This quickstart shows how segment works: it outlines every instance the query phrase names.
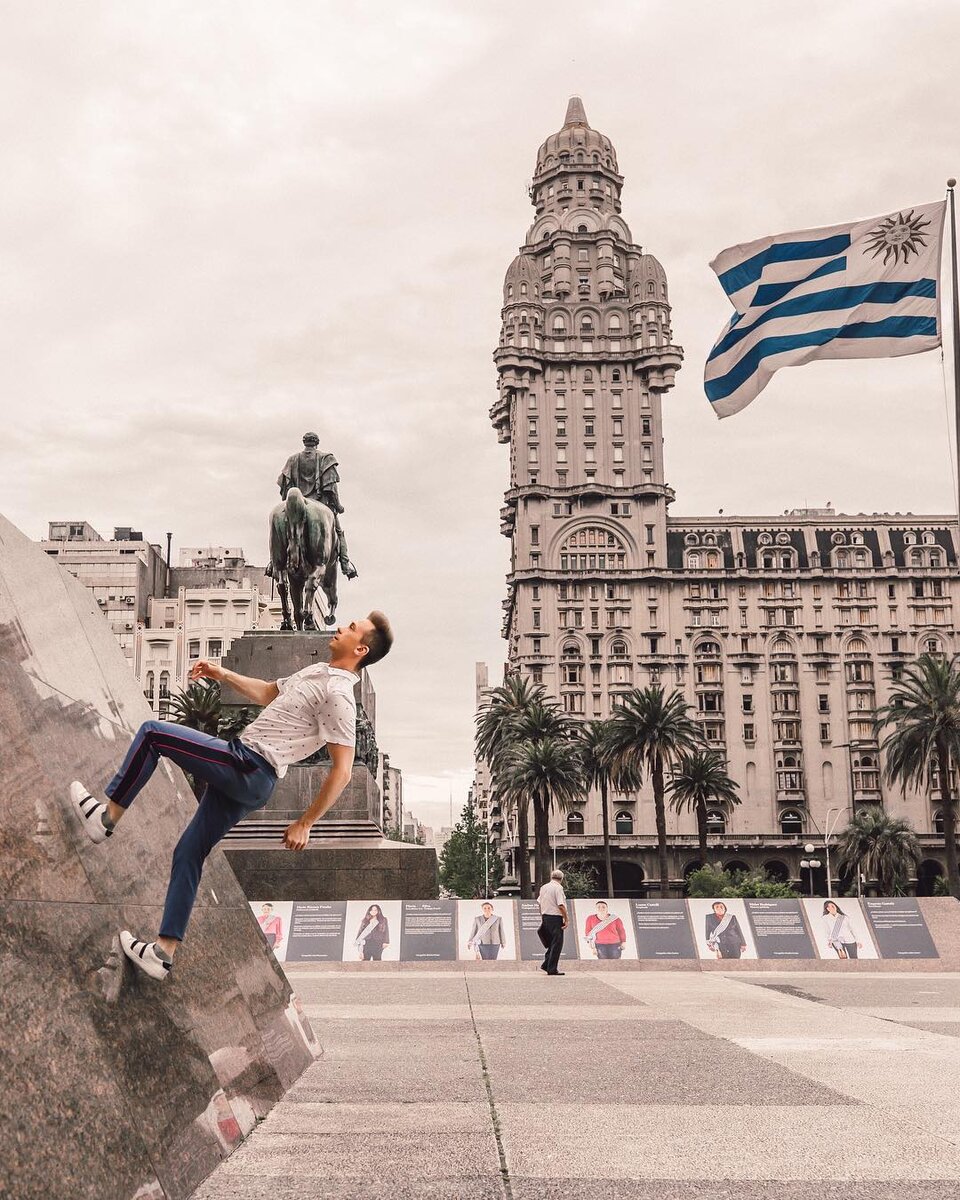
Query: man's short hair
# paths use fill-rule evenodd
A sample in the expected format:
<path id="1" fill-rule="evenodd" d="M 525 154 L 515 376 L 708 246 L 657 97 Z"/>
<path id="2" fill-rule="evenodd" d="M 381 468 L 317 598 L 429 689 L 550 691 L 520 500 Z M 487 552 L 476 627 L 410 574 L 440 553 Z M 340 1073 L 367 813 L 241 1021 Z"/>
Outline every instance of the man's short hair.
<path id="1" fill-rule="evenodd" d="M 551 873 L 550 879 L 558 882 L 562 882 L 564 878 L 564 874 L 562 870 L 554 869 Z"/>
<path id="2" fill-rule="evenodd" d="M 363 637 L 362 641 L 368 648 L 367 652 L 361 661 L 362 666 L 367 667 L 379 661 L 389 653 L 393 643 L 393 635 L 389 620 L 381 611 L 371 611 L 366 618 L 373 624 L 374 629 Z"/>

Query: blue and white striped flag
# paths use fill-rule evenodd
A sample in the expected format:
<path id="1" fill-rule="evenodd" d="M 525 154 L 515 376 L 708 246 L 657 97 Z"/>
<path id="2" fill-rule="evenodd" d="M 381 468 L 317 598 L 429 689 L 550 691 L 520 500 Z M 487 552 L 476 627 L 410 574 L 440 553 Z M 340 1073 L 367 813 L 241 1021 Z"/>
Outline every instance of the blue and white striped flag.
<path id="1" fill-rule="evenodd" d="M 736 311 L 711 352 L 705 368 L 705 392 L 719 418 L 742 410 L 762 391 L 777 369 L 823 358 L 867 358 L 900 356 L 936 348 L 941 341 L 938 283 L 945 200 L 863 221 L 774 236 L 725 250 L 710 264 Z"/>

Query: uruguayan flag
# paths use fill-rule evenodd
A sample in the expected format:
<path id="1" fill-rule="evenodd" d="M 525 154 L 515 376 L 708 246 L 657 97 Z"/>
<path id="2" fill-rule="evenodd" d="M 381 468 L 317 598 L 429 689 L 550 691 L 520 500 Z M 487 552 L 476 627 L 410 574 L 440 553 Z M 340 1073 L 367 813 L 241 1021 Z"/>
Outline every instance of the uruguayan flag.
<path id="1" fill-rule="evenodd" d="M 705 369 L 705 391 L 718 417 L 726 417 L 746 407 L 764 388 L 777 369 L 823 358 L 860 358 L 908 355 L 938 347 L 941 342 L 938 285 L 945 200 L 858 222 L 774 236 L 723 251 L 711 264 L 736 311 L 710 354 Z"/>

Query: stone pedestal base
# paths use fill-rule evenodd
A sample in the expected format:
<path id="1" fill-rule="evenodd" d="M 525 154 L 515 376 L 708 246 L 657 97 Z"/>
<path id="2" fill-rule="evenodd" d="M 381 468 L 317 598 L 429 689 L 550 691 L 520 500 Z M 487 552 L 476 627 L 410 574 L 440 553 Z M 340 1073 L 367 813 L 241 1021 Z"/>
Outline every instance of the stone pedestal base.
<path id="1" fill-rule="evenodd" d="M 374 843 L 341 843 L 311 847 L 298 853 L 281 847 L 245 846 L 231 840 L 224 844 L 227 858 L 248 900 L 408 900 L 437 898 L 438 892 L 438 859 L 433 848 L 381 840 Z"/>

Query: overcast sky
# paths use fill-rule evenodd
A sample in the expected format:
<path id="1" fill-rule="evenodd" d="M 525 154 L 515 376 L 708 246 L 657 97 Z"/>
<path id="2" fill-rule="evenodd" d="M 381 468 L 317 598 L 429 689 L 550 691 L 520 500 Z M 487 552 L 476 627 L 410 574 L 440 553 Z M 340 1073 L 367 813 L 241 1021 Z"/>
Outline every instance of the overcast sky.
<path id="1" fill-rule="evenodd" d="M 260 564 L 277 471 L 309 428 L 340 458 L 346 527 L 361 580 L 344 588 L 346 616 L 382 606 L 396 623 L 396 650 L 376 671 L 380 742 L 406 774 L 408 801 L 434 825 L 446 824 L 451 781 L 458 806 L 470 774 L 474 661 L 503 662 L 499 612 L 508 552 L 497 521 L 509 463 L 489 424 L 503 275 L 534 214 L 525 193 L 539 143 L 561 126 L 569 94 L 582 95 L 590 123 L 613 139 L 625 179 L 624 214 L 636 240 L 665 264 L 685 366 L 665 403 L 666 475 L 677 491 L 676 513 L 770 512 L 831 501 L 840 511 L 948 511 L 953 503 L 943 381 L 938 353 L 877 363 L 829 362 L 780 373 L 750 410 L 719 424 L 702 395 L 702 361 L 730 310 L 707 264 L 721 248 L 768 234 L 863 217 L 942 197 L 946 176 L 960 173 L 956 63 L 960 10 L 954 2 L 866 2 L 519 3 L 505 0 L 374 3 L 6 3 L 0 59 L 0 394 L 5 412 L 0 509 L 31 536 L 43 535 L 48 519 L 86 518 L 107 535 L 114 524 L 132 524 L 156 542 L 240 544 Z"/>

